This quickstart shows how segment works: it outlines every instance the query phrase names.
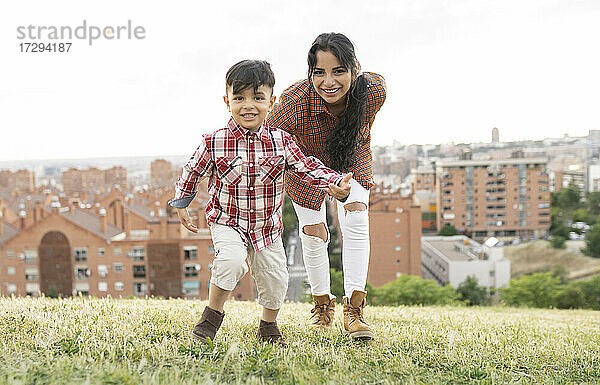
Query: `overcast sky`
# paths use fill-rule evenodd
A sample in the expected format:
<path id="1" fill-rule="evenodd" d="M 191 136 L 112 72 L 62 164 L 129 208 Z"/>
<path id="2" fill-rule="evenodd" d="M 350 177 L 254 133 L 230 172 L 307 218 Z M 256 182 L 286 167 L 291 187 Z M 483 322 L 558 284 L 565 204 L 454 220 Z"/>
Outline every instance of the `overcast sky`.
<path id="1" fill-rule="evenodd" d="M 0 8 L 0 160 L 138 155 L 172 155 L 191 154 L 203 133 L 223 126 L 229 116 L 222 100 L 225 72 L 234 62 L 246 58 L 266 59 L 272 64 L 276 77 L 275 95 L 306 75 L 306 51 L 319 32 L 343 32 L 354 42 L 363 70 L 381 73 L 387 80 L 388 97 L 373 126 L 373 144 L 387 144 L 395 140 L 404 144 L 490 141 L 492 127 L 499 127 L 501 140 L 536 139 L 569 135 L 586 135 L 589 129 L 600 129 L 600 1 L 469 0 L 359 1 L 111 1 L 3 1 Z M 75 39 L 69 53 L 20 53 L 19 43 L 33 40 L 17 40 L 17 26 L 79 26 L 85 18 L 89 26 L 125 26 L 129 20 L 145 29 L 145 40 L 97 40 L 92 46 Z"/>

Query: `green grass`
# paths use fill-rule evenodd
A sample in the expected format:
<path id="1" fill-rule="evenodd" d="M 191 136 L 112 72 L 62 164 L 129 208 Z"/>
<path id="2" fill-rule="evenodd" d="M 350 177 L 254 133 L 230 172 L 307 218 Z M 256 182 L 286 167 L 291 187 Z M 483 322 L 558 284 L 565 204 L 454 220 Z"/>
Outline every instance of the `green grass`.
<path id="1" fill-rule="evenodd" d="M 340 333 L 341 307 L 336 308 L 336 325 L 332 332 L 316 332 L 307 326 L 310 305 L 306 304 L 285 304 L 280 315 L 280 326 L 290 345 L 287 350 L 260 343 L 255 335 L 260 313 L 259 307 L 253 302 L 230 302 L 226 304 L 226 318 L 213 346 L 200 344 L 189 338 L 189 332 L 199 318 L 206 303 L 180 300 L 50 299 L 0 298 L 0 383 L 21 384 L 97 383 L 116 384 L 193 384 L 198 383 L 271 384 L 399 384 L 454 384 L 469 383 L 492 384 L 585 384 L 600 383 L 600 312 L 520 309 L 499 307 L 485 308 L 448 307 L 366 307 L 367 320 L 374 328 L 376 339 L 369 343 L 354 342 Z"/>

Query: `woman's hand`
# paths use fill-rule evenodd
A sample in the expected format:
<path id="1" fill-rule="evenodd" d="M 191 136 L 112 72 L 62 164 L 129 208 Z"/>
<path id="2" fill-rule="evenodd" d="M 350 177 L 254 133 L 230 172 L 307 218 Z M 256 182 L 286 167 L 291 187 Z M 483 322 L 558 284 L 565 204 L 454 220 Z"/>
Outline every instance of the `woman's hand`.
<path id="1" fill-rule="evenodd" d="M 196 225 L 191 221 L 187 208 L 177 208 L 177 213 L 180 221 L 183 226 L 189 231 L 194 233 L 198 233 L 198 229 Z"/>
<path id="2" fill-rule="evenodd" d="M 326 191 L 329 194 L 338 200 L 346 198 L 350 192 L 350 186 L 349 182 L 352 177 L 352 173 L 350 172 L 344 176 L 342 180 L 339 183 L 339 187 L 334 184 L 330 184 Z"/>

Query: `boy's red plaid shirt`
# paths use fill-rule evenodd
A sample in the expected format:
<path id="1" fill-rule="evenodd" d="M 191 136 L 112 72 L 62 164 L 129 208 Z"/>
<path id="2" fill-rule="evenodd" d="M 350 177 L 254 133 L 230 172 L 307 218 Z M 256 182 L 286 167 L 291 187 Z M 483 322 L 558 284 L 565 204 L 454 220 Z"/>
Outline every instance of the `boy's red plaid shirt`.
<path id="1" fill-rule="evenodd" d="M 232 227 L 241 234 L 243 240 L 251 242 L 256 252 L 268 246 L 282 234 L 281 210 L 284 185 L 284 170 L 317 189 L 327 187 L 329 183 L 338 184 L 343 176 L 324 166 L 318 159 L 304 155 L 287 132 L 263 125 L 258 132 L 252 132 L 240 126 L 231 118 L 227 126 L 212 133 L 204 135 L 202 142 L 184 167 L 182 174 L 176 184 L 175 198 L 168 203 L 175 208 L 187 207 L 196 195 L 197 182 L 202 178 L 208 177 L 210 199 L 206 205 L 206 213 L 207 223 L 217 223 Z"/>

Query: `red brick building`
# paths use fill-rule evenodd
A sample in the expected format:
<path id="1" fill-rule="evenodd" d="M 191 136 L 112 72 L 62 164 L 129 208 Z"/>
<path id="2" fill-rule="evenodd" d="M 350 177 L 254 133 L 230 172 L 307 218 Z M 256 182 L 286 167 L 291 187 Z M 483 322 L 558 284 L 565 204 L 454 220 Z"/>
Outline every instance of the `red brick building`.
<path id="1" fill-rule="evenodd" d="M 421 211 L 420 206 L 413 204 L 413 196 L 402 197 L 399 191 L 391 192 L 382 187 L 376 187 L 371 190 L 369 206 L 370 244 L 370 261 L 367 281 L 377 287 L 396 279 L 402 274 L 421 276 L 422 272 L 421 265 Z"/>
<path id="2" fill-rule="evenodd" d="M 0 220 L 0 295 L 35 295 L 39 293 L 69 295 L 80 293 L 84 295 L 118 297 L 151 295 L 156 296 L 206 299 L 208 295 L 211 262 L 214 256 L 209 230 L 204 224 L 203 212 L 197 220 L 200 227 L 200 234 L 191 234 L 182 227 L 177 219 L 159 215 L 152 216 L 142 205 L 115 194 L 107 206 L 82 209 L 76 204 L 66 207 L 60 207 L 59 199 L 52 200 L 51 208 L 38 204 L 25 211 L 26 224 L 22 229 Z M 234 299 L 254 299 L 256 295 L 252 278 L 247 274 L 233 292 Z M 198 218 L 198 212 L 193 213 Z"/>
<path id="3" fill-rule="evenodd" d="M 442 161 L 438 163 L 437 206 L 437 218 L 438 228 L 448 223 L 460 230 L 467 232 L 473 239 L 481 239 L 492 236 L 510 239 L 517 237 L 525 238 L 545 236 L 550 228 L 550 203 L 549 176 L 546 168 L 547 158 L 512 158 L 500 160 L 472 160 Z"/>
<path id="4" fill-rule="evenodd" d="M 35 173 L 29 170 L 23 169 L 15 172 L 8 170 L 0 170 L 0 187 L 4 188 L 10 191 L 17 191 L 22 193 L 33 192 L 36 186 L 36 180 Z"/>

